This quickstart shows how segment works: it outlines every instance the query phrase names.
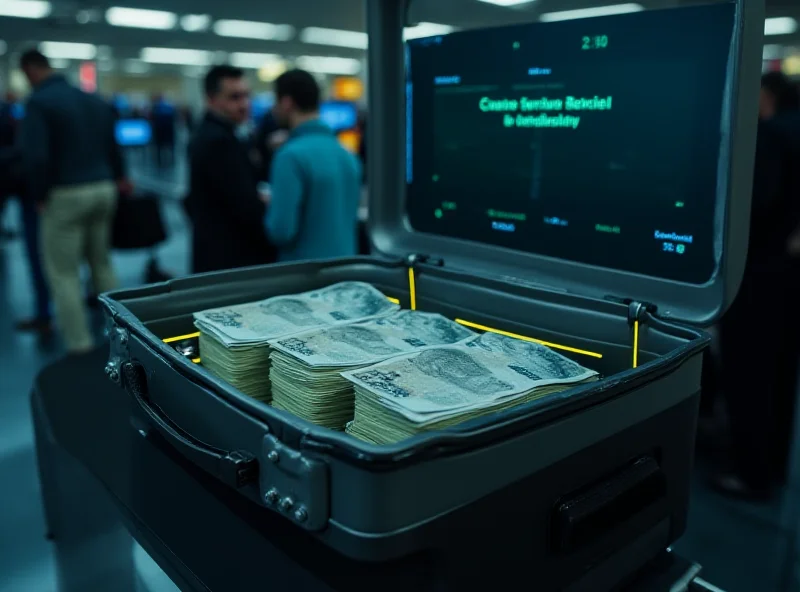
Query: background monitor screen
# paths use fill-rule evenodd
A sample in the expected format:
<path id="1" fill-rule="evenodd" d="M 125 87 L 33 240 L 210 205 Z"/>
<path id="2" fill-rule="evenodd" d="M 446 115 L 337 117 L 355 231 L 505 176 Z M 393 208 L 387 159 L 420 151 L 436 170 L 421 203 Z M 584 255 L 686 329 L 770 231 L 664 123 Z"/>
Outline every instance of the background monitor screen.
<path id="1" fill-rule="evenodd" d="M 123 119 L 116 122 L 115 134 L 117 142 L 120 146 L 127 147 L 144 146 L 150 143 L 152 136 L 152 131 L 150 123 L 146 120 L 142 119 Z"/>
<path id="2" fill-rule="evenodd" d="M 354 128 L 357 124 L 358 120 L 358 111 L 355 103 L 340 101 L 326 101 L 321 104 L 320 109 L 320 119 L 334 131 L 337 132 Z"/>
<path id="3" fill-rule="evenodd" d="M 543 23 L 464 32 L 408 42 L 407 51 L 407 206 L 411 226 L 418 231 L 473 240 L 547 256 L 697 284 L 709 281 L 714 271 L 714 225 L 718 174 L 724 129 L 723 110 L 735 17 L 733 2 L 554 23 Z"/>

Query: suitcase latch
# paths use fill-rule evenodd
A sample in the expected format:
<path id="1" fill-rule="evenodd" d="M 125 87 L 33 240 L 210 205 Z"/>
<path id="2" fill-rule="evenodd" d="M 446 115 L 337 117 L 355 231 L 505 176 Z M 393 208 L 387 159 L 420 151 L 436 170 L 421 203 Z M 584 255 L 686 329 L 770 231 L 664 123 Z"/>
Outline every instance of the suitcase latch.
<path id="1" fill-rule="evenodd" d="M 116 325 L 109 316 L 107 331 L 109 342 L 109 359 L 105 367 L 104 371 L 107 377 L 113 382 L 118 384 L 122 384 L 122 365 L 126 362 L 130 360 L 129 347 L 129 334 L 127 330 Z"/>
<path id="2" fill-rule="evenodd" d="M 314 531 L 323 529 L 327 524 L 329 516 L 329 489 L 327 465 L 323 462 L 306 456 L 282 443 L 274 435 L 266 435 L 263 441 L 259 475 L 261 498 L 264 504 L 307 530 Z"/>

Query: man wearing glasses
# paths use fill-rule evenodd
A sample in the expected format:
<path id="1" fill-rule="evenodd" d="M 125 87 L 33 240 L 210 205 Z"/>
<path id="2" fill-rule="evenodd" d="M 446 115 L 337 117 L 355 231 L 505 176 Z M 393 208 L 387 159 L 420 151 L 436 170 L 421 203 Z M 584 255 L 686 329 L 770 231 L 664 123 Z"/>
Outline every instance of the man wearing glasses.
<path id="1" fill-rule="evenodd" d="M 263 221 L 266 208 L 258 190 L 258 175 L 250 160 L 247 147 L 236 135 L 237 128 L 250 118 L 250 91 L 242 69 L 223 65 L 213 67 L 206 75 L 204 84 L 207 111 L 190 144 L 189 150 L 190 168 L 190 189 L 185 205 L 194 227 L 193 237 L 192 272 L 197 273 L 275 262 L 275 250 L 264 233 Z"/>

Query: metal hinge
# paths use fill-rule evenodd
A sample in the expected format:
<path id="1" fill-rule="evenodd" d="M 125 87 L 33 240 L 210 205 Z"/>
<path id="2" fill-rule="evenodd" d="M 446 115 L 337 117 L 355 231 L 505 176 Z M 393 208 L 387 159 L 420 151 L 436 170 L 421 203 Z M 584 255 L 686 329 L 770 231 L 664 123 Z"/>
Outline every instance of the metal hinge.
<path id="1" fill-rule="evenodd" d="M 307 530 L 314 531 L 323 529 L 327 524 L 329 516 L 329 496 L 328 469 L 324 462 L 310 458 L 282 443 L 273 435 L 264 436 L 260 461 L 259 483 L 263 504 L 281 514 Z"/>
<path id="2" fill-rule="evenodd" d="M 414 253 L 408 255 L 405 260 L 407 266 L 413 269 L 422 264 L 438 267 L 444 267 L 444 260 L 441 258 L 435 257 L 425 254 Z"/>

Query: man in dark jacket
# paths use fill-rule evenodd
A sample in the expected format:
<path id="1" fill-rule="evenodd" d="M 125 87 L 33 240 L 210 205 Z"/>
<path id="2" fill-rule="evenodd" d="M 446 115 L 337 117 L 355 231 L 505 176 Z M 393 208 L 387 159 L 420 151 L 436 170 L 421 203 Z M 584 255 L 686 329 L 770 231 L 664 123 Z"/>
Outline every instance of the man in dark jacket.
<path id="1" fill-rule="evenodd" d="M 263 224 L 266 207 L 258 191 L 258 181 L 256 171 L 249 158 L 247 146 L 236 137 L 236 128 L 249 118 L 249 89 L 242 70 L 229 66 L 216 66 L 209 71 L 205 79 L 207 111 L 190 144 L 189 150 L 190 168 L 190 189 L 185 206 L 194 226 L 192 264 L 193 272 L 198 273 L 275 262 L 275 251 L 265 235 Z"/>
<path id="2" fill-rule="evenodd" d="M 56 317 L 69 353 L 79 354 L 90 350 L 94 346 L 84 305 L 80 276 L 82 262 L 89 264 L 96 293 L 112 290 L 117 284 L 110 258 L 110 232 L 119 192 L 128 193 L 130 185 L 125 177 L 122 155 L 114 136 L 114 116 L 111 108 L 97 96 L 82 92 L 53 71 L 46 57 L 36 50 L 24 53 L 20 61 L 21 68 L 34 89 L 29 98 L 20 132 L 23 168 L 26 174 L 27 196 L 41 212 L 41 243 L 44 268 L 55 306 Z"/>

